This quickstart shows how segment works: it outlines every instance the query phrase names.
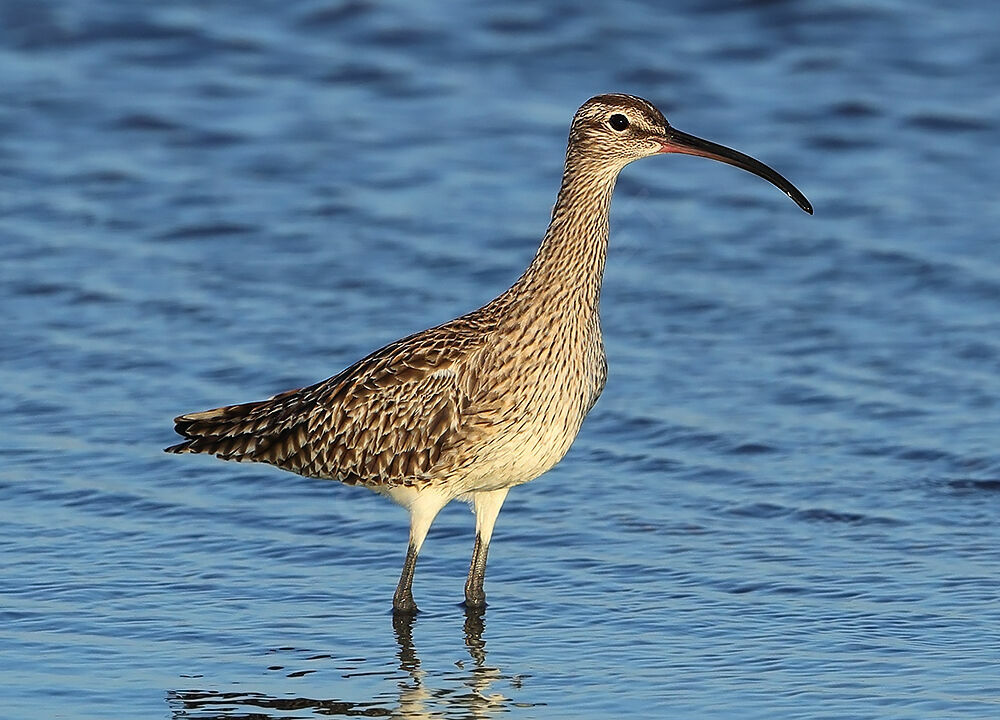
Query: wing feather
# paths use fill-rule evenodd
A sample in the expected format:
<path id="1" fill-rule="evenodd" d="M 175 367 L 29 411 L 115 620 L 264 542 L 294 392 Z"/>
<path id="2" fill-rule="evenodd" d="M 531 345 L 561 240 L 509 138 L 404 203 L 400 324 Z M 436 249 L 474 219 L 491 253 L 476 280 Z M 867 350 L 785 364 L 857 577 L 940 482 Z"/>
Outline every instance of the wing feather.
<path id="1" fill-rule="evenodd" d="M 308 476 L 329 478 L 352 484 L 380 485 L 417 484 L 433 479 L 452 451 L 469 437 L 468 409 L 477 384 L 476 353 L 486 343 L 487 330 L 466 317 L 461 325 L 450 324 L 419 333 L 380 349 L 336 376 L 314 385 L 280 394 L 267 400 L 183 415 L 175 419 L 177 431 L 188 440 L 167 450 L 171 452 L 206 452 L 230 460 L 264 462 Z"/>

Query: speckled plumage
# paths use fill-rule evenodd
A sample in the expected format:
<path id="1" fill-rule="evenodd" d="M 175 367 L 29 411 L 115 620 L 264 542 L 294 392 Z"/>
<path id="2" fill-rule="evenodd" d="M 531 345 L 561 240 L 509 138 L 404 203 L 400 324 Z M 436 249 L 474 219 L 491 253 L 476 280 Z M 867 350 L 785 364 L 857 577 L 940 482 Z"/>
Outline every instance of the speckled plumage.
<path id="1" fill-rule="evenodd" d="M 459 497 L 472 501 L 477 512 L 477 541 L 465 597 L 469 605 L 483 605 L 482 578 L 492 525 L 509 488 L 536 478 L 562 459 L 604 387 L 607 370 L 598 310 L 608 239 L 608 216 L 613 189 L 620 170 L 634 159 L 666 151 L 666 133 L 671 130 L 660 112 L 646 100 L 626 95 L 603 95 L 591 99 L 578 110 L 571 126 L 564 174 L 551 222 L 532 264 L 512 287 L 485 306 L 449 322 L 386 345 L 328 380 L 265 400 L 183 415 L 175 419 L 176 429 L 187 440 L 166 450 L 176 453 L 212 453 L 225 460 L 264 462 L 310 477 L 330 479 L 371 488 L 407 506 L 411 513 L 410 551 L 395 601 L 397 611 L 415 610 L 409 588 L 416 556 L 432 519 L 445 503 Z M 616 114 L 628 118 L 628 132 L 612 129 L 609 118 Z"/>
<path id="2" fill-rule="evenodd" d="M 604 385 L 606 368 L 597 309 L 607 244 L 609 206 L 618 163 L 579 164 L 583 128 L 574 122 L 563 183 L 550 228 L 533 263 L 513 287 L 482 308 L 444 324 L 394 342 L 323 382 L 261 401 L 183 415 L 176 419 L 176 431 L 190 439 L 169 449 L 173 452 L 208 452 L 228 460 L 265 462 L 303 475 L 374 487 L 441 484 L 456 488 L 456 495 L 526 482 L 553 466 L 565 453 Z M 626 95 L 624 100 L 649 113 L 656 109 Z"/>

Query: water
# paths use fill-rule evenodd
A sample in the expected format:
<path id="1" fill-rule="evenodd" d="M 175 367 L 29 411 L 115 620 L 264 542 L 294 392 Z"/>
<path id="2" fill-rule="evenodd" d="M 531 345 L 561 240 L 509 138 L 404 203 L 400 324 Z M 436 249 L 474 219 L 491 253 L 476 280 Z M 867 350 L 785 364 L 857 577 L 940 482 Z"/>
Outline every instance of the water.
<path id="1" fill-rule="evenodd" d="M 726 3 L 507 4 L 478 10 L 459 3 L 88 2 L 0 1 L 0 455 L 0 716 L 12 718 L 487 717 L 991 718 L 1000 715 L 1000 505 L 999 164 L 1000 65 L 993 3 Z M 679 157 L 649 159 L 625 170 L 615 198 L 603 313 L 611 373 L 607 389 L 566 460 L 542 479 L 512 492 L 493 540 L 485 617 L 467 617 L 458 606 L 472 541 L 472 516 L 458 504 L 440 515 L 422 555 L 414 592 L 424 611 L 414 623 L 394 626 L 388 608 L 405 548 L 405 512 L 366 492 L 250 465 L 164 455 L 174 414 L 260 397 L 326 377 L 383 343 L 477 307 L 510 284 L 532 257 L 556 193 L 569 117 L 587 96 L 614 89 L 653 98 L 678 128 L 751 152 L 798 183 L 817 209 L 811 219 L 772 186 L 723 165 Z"/>

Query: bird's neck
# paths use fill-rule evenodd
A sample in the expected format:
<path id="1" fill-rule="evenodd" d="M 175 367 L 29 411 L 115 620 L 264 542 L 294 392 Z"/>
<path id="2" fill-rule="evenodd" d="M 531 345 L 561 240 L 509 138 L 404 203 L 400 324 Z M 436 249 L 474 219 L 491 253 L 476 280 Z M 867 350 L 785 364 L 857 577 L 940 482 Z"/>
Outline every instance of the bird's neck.
<path id="1" fill-rule="evenodd" d="M 549 226 L 535 257 L 517 284 L 523 292 L 551 310 L 568 312 L 576 316 L 597 315 L 608 244 L 610 203 L 618 173 L 583 161 L 569 152 L 561 186 Z"/>

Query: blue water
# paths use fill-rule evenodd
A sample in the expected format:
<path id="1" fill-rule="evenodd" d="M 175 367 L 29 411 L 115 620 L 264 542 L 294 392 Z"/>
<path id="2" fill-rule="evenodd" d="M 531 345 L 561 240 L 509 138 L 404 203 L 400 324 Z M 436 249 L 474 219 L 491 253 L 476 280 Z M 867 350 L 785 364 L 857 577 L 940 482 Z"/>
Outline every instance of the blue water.
<path id="1" fill-rule="evenodd" d="M 1000 62 L 993 2 L 736 2 L 468 3 L 0 1 L 0 716 L 7 718 L 160 718 L 478 717 L 993 718 L 1000 716 L 1000 155 Z M 378 346 L 476 307 L 510 285 L 533 255 L 557 190 L 569 117 L 589 95 L 626 91 L 653 99 L 677 127 L 751 153 L 788 175 L 817 207 L 810 218 L 773 187 L 736 169 L 694 158 L 653 158 L 627 168 L 616 192 L 603 312 L 611 379 L 568 457 L 546 476 L 511 493 L 493 540 L 485 617 L 468 616 L 458 607 L 472 543 L 472 517 L 462 505 L 445 509 L 424 547 L 414 589 L 423 614 L 395 627 L 388 607 L 405 551 L 406 513 L 370 493 L 257 466 L 165 455 L 174 414 L 263 397 L 329 376 Z"/>

